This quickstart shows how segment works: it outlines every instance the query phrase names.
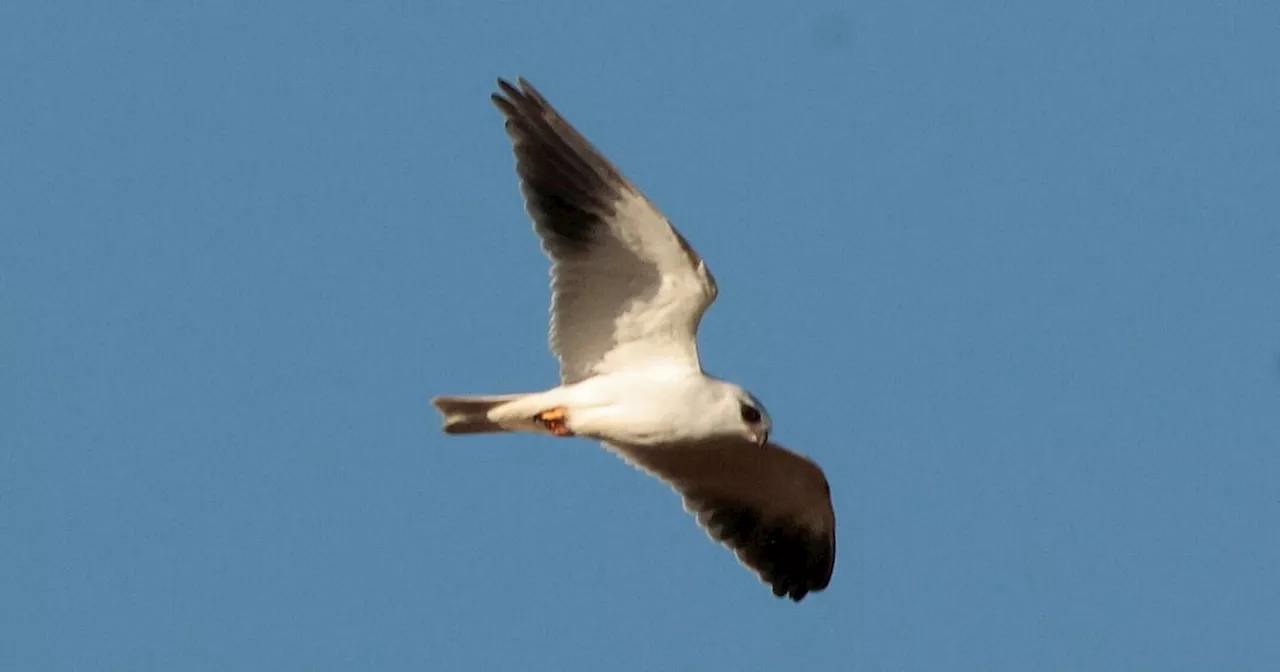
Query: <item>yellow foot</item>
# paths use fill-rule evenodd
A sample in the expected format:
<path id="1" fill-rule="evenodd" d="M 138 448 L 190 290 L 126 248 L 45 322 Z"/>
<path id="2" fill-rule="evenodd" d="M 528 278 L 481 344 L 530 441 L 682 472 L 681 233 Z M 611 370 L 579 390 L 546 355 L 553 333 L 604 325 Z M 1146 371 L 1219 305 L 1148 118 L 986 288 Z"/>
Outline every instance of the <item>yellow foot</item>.
<path id="1" fill-rule="evenodd" d="M 549 432 L 558 437 L 564 437 L 573 436 L 573 432 L 568 429 L 565 423 L 567 411 L 566 407 L 558 407 L 539 413 L 533 419 L 543 425 Z"/>

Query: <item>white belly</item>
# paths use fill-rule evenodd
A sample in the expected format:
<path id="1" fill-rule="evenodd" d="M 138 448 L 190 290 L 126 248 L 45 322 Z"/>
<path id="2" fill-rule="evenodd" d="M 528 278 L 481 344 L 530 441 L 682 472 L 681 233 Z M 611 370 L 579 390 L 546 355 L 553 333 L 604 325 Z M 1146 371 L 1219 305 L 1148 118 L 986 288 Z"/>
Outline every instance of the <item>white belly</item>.
<path id="1" fill-rule="evenodd" d="M 583 381 L 569 390 L 570 394 L 566 424 L 575 434 L 624 444 L 651 445 L 695 438 L 706 431 L 702 426 L 705 414 L 697 410 L 705 405 L 704 377 L 700 376 L 645 375 L 639 372 L 601 376 Z"/>

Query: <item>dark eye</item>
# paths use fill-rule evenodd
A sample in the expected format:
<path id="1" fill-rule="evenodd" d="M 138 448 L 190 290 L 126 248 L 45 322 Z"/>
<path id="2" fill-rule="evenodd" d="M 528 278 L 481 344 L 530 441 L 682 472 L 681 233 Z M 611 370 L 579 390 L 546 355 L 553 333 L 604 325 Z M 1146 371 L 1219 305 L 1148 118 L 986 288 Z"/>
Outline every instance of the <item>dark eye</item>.
<path id="1" fill-rule="evenodd" d="M 746 405 L 742 405 L 740 409 L 741 417 L 746 423 L 754 425 L 760 422 L 762 418 L 760 411 L 752 406 Z"/>

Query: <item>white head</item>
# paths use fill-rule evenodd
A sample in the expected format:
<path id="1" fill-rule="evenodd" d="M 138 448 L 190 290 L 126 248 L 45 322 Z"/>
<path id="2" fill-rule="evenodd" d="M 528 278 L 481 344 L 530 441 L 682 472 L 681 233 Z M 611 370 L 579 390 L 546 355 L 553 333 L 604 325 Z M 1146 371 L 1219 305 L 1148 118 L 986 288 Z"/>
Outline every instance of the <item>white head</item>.
<path id="1" fill-rule="evenodd" d="M 748 440 L 763 446 L 767 442 L 772 429 L 772 422 L 763 404 L 753 395 L 737 385 L 725 383 L 724 394 L 721 398 L 719 415 L 732 433 L 739 434 Z"/>

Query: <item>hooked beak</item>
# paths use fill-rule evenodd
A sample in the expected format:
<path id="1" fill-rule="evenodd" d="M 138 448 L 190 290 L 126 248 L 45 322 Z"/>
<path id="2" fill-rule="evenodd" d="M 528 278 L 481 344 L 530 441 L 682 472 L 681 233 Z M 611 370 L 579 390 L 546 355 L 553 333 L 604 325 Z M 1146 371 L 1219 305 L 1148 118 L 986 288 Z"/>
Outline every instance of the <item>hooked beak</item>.
<path id="1" fill-rule="evenodd" d="M 765 446 L 768 442 L 769 436 L 769 431 L 762 431 L 756 434 L 756 440 L 757 444 L 761 447 Z"/>

